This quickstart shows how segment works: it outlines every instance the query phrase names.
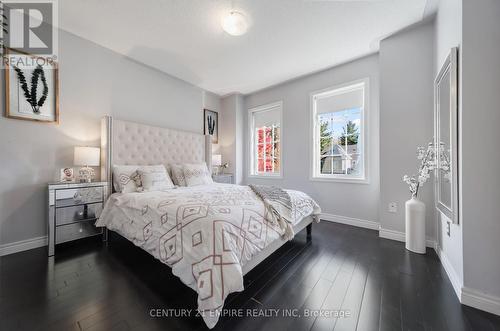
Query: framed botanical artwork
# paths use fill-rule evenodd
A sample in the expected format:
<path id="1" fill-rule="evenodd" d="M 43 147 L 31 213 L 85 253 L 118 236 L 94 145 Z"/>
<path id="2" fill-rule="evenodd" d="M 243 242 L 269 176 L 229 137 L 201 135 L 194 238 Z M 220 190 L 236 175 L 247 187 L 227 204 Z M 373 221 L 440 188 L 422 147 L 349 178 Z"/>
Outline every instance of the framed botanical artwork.
<path id="1" fill-rule="evenodd" d="M 212 137 L 212 143 L 217 145 L 218 141 L 218 112 L 206 109 L 204 109 L 204 134 L 210 134 Z"/>
<path id="2" fill-rule="evenodd" d="M 59 123 L 59 104 L 58 67 L 56 62 L 51 58 L 47 58 L 28 54 L 11 49 L 7 49 L 4 56 L 5 71 L 6 107 L 6 117 L 10 118 L 43 122 Z"/>

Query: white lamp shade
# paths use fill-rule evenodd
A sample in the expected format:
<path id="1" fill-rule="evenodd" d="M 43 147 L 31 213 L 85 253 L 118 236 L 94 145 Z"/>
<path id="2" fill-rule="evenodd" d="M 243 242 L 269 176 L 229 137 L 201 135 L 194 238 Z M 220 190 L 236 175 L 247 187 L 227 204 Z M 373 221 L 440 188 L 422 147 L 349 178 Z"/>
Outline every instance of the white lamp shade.
<path id="1" fill-rule="evenodd" d="M 100 148 L 94 147 L 74 147 L 74 165 L 81 166 L 99 166 L 100 162 Z"/>
<path id="2" fill-rule="evenodd" d="M 216 154 L 212 155 L 212 165 L 215 166 L 221 166 L 222 164 L 222 156 L 219 154 Z"/>

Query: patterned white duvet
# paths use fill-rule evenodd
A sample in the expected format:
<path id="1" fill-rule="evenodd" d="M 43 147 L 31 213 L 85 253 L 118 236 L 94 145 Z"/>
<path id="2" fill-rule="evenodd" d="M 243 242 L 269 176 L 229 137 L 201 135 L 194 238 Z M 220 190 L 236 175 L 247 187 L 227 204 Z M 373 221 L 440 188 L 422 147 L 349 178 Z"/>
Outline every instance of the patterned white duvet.
<path id="1" fill-rule="evenodd" d="M 259 252 L 282 235 L 282 231 L 277 224 L 271 222 L 266 219 L 264 204 L 249 187 L 226 184 L 212 184 L 192 187 L 184 187 L 158 192 L 113 194 L 108 201 L 96 225 L 103 226 L 120 234 L 148 252 L 161 261 L 171 267 L 174 274 L 198 293 L 198 308 L 208 328 L 213 328 L 217 322 L 226 297 L 230 293 L 244 290 L 243 283 L 242 267 Z M 318 216 L 321 211 L 316 202 L 302 192 L 287 190 L 291 198 L 292 206 L 292 217 L 295 224 L 309 215 Z"/>

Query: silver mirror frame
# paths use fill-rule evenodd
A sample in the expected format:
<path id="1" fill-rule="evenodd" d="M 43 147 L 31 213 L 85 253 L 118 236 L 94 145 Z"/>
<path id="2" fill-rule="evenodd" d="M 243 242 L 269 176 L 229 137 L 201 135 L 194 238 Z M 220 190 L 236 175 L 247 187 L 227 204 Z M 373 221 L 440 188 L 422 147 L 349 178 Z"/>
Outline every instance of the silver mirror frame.
<path id="1" fill-rule="evenodd" d="M 458 132 L 459 128 L 458 117 L 458 48 L 451 48 L 450 53 L 443 64 L 434 82 L 434 141 L 436 148 L 436 162 L 437 168 L 435 172 L 435 196 L 436 208 L 450 219 L 454 224 L 458 224 L 459 219 L 458 178 Z M 441 167 L 441 160 L 442 160 L 440 147 L 441 137 L 440 120 L 444 116 L 449 116 L 449 120 L 450 126 L 449 131 L 450 137 L 449 137 L 451 152 L 449 156 L 450 161 L 452 179 L 451 184 L 451 198 L 450 196 L 451 207 L 443 203 L 440 194 L 440 186 L 443 181 Z M 441 84 L 450 84 L 449 89 L 450 93 L 449 98 L 449 109 L 441 109 L 440 104 L 440 99 L 439 88 Z M 449 81 L 443 79 L 449 75 Z"/>

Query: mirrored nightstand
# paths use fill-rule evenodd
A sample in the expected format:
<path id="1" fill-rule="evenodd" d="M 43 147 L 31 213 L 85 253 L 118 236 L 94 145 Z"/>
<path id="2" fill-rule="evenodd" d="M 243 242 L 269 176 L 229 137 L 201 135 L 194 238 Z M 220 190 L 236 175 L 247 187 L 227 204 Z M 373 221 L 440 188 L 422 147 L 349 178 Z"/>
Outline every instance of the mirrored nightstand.
<path id="1" fill-rule="evenodd" d="M 233 184 L 233 175 L 231 174 L 219 174 L 217 175 L 213 175 L 212 177 L 214 181 L 214 182 L 219 183 Z"/>
<path id="2" fill-rule="evenodd" d="M 79 183 L 60 182 L 48 184 L 48 202 L 49 206 L 48 215 L 48 255 L 52 257 L 55 253 L 55 247 L 57 244 L 94 236 L 100 235 L 106 240 L 107 232 L 102 228 L 95 227 L 94 225 L 102 210 L 104 202 L 108 193 L 108 182 L 103 182 Z"/>

